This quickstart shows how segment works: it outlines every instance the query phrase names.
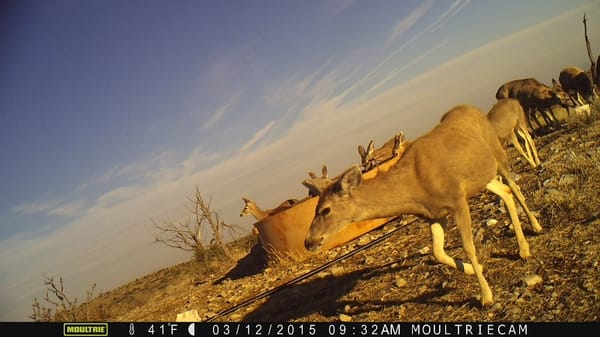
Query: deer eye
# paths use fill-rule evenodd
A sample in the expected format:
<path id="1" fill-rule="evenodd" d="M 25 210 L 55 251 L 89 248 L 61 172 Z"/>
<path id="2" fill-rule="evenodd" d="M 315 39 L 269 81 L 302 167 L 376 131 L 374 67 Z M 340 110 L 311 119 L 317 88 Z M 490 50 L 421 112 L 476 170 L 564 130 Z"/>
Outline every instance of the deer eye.
<path id="1" fill-rule="evenodd" d="M 323 216 L 325 216 L 329 214 L 331 210 L 329 207 L 327 207 L 323 208 L 320 212 L 320 215 Z"/>

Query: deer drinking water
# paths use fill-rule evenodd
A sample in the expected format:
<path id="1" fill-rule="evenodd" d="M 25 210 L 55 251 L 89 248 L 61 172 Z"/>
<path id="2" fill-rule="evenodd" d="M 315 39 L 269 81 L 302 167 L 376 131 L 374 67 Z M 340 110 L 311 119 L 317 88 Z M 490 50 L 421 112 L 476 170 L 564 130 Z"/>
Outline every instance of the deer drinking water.
<path id="1" fill-rule="evenodd" d="M 577 67 L 566 67 L 559 73 L 559 81 L 562 87 L 572 98 L 578 104 L 583 105 L 588 104 L 593 102 L 595 95 L 592 82 L 585 72 L 581 69 Z"/>
<path id="2" fill-rule="evenodd" d="M 511 219 L 518 243 L 520 256 L 524 259 L 532 256 L 522 230 L 513 196 L 514 195 L 526 213 L 535 232 L 540 232 L 542 228 L 526 206 L 524 198 L 517 185 L 510 176 L 506 154 L 492 126 L 483 112 L 473 106 L 461 105 L 453 108 L 442 117 L 441 122 L 428 133 L 412 142 L 398 162 L 386 172 L 382 172 L 372 179 L 363 181 L 360 169 L 356 166 L 351 167 L 334 182 L 320 191 L 320 196 L 310 228 L 305 239 L 305 248 L 315 252 L 349 223 L 368 219 L 390 217 L 408 214 L 419 215 L 430 220 L 433 245 L 433 255 L 438 261 L 469 274 L 475 274 L 480 286 L 482 307 L 493 303 L 493 294 L 483 274 L 483 268 L 478 261 L 473 239 L 468 199 L 486 189 L 498 195 L 503 200 Z M 463 246 L 470 263 L 462 263 L 447 255 L 444 249 L 444 227 L 447 216 L 453 217 L 459 230 Z M 495 178 L 499 174 L 508 186 Z M 311 184 L 308 179 L 304 184 Z"/>
<path id="3" fill-rule="evenodd" d="M 372 139 L 366 149 L 360 145 L 358 147 L 358 152 L 361 158 L 361 163 L 360 167 L 363 174 L 363 179 L 371 179 L 381 172 L 385 172 L 394 165 L 402 155 L 410 143 L 405 138 L 404 132 L 401 131 L 392 137 L 378 149 L 374 149 L 374 142 Z M 330 184 L 340 176 L 329 178 L 327 166 L 322 166 L 322 176 L 318 177 L 314 172 L 310 171 L 308 173 L 311 178 L 309 184 L 303 184 L 309 189 L 308 193 L 309 197 L 318 196 L 318 190 Z"/>
<path id="4" fill-rule="evenodd" d="M 291 207 L 299 201 L 295 199 L 289 199 L 281 203 L 280 205 L 273 209 L 264 210 L 259 207 L 254 201 L 245 197 L 241 197 L 245 204 L 240 213 L 240 217 L 243 217 L 251 215 L 258 221 L 260 221 L 273 214 L 275 214 Z M 256 227 L 253 227 L 252 232 L 256 235 L 258 235 L 258 231 Z"/>
<path id="5" fill-rule="evenodd" d="M 402 132 L 397 133 L 379 148 L 375 149 L 373 140 L 370 141 L 366 149 L 363 146 L 359 145 L 357 149 L 361 159 L 361 165 L 363 172 L 367 172 L 379 166 L 380 164 L 393 158 L 402 155 L 408 143 L 406 142 L 404 133 Z"/>
<path id="6" fill-rule="evenodd" d="M 554 81 L 552 88 L 544 84 L 533 78 L 524 78 L 505 83 L 499 87 L 496 93 L 496 98 L 499 100 L 507 98 L 514 98 L 519 100 L 527 116 L 529 127 L 532 131 L 535 131 L 532 124 L 534 121 L 537 125 L 537 129 L 543 129 L 542 123 L 536 117 L 536 112 L 540 112 L 546 126 L 547 127 L 551 126 L 555 128 L 560 127 L 560 123 L 554 113 L 554 106 L 558 105 L 563 107 L 568 111 L 574 105 L 568 94 L 562 90 L 562 87 Z"/>

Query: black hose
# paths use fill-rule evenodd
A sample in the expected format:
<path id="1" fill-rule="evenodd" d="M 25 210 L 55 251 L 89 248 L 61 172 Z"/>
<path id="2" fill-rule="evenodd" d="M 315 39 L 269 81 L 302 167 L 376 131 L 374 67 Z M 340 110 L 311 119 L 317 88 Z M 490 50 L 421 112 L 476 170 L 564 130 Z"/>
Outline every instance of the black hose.
<path id="1" fill-rule="evenodd" d="M 210 322 L 217 318 L 227 315 L 258 300 L 278 292 L 283 289 L 308 278 L 324 270 L 339 261 L 345 259 L 382 242 L 399 230 L 420 220 L 417 218 L 403 226 L 400 226 L 363 246 L 359 247 L 316 268 L 308 272 L 269 290 L 263 292 L 240 303 L 219 312 L 214 316 L 211 317 L 203 322 Z"/>

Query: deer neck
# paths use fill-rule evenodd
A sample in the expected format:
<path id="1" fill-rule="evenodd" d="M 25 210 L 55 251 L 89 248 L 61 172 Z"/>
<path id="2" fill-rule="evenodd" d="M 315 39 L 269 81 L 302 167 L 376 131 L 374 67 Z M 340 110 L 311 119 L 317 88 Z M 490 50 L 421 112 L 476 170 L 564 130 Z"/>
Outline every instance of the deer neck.
<path id="1" fill-rule="evenodd" d="M 376 178 L 364 181 L 358 188 L 351 192 L 351 198 L 358 212 L 357 217 L 353 220 L 358 221 L 379 218 L 392 217 L 405 214 L 413 214 L 431 217 L 429 210 L 422 202 L 424 193 L 417 180 L 413 170 L 401 170 L 396 167 L 385 173 L 381 173 Z"/>
<path id="2" fill-rule="evenodd" d="M 269 216 L 269 213 L 263 210 L 255 204 L 253 204 L 251 208 L 253 214 L 255 218 L 259 221 L 260 221 L 264 219 Z"/>

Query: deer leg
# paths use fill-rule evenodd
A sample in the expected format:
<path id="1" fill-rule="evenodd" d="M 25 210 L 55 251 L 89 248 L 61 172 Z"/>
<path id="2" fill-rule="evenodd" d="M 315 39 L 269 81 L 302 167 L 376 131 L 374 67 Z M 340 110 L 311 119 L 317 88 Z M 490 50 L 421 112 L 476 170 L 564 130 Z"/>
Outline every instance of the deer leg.
<path id="1" fill-rule="evenodd" d="M 511 189 L 497 179 L 494 179 L 486 185 L 486 189 L 497 195 L 502 199 L 509 214 L 513 225 L 519 248 L 519 254 L 521 258 L 525 259 L 531 256 L 529 246 L 524 236 L 518 215 L 516 205 L 512 196 Z"/>
<path id="2" fill-rule="evenodd" d="M 533 118 L 538 126 L 538 129 L 540 129 L 544 127 L 544 125 L 542 125 L 542 121 L 541 122 L 537 114 L 542 114 L 542 118 L 543 120 L 543 111 L 538 110 L 540 109 L 535 108 L 533 114 Z"/>
<path id="3" fill-rule="evenodd" d="M 438 262 L 442 263 L 459 270 L 466 274 L 471 275 L 476 274 L 471 264 L 460 261 L 448 256 L 444 249 L 445 239 L 444 226 L 439 222 L 434 222 L 430 224 L 430 228 L 432 235 L 432 252 L 434 257 Z M 443 220 L 445 226 L 446 221 L 447 220 Z"/>
<path id="4" fill-rule="evenodd" d="M 483 267 L 479 263 L 477 258 L 475 246 L 474 245 L 471 224 L 471 218 L 466 198 L 458 204 L 454 214 L 463 244 L 463 248 L 473 267 L 481 290 L 481 305 L 484 307 L 493 303 L 493 294 L 483 274 Z"/>
<path id="5" fill-rule="evenodd" d="M 529 108 L 527 111 L 529 125 L 533 133 L 539 135 L 539 133 L 538 133 L 542 128 L 541 122 L 538 120 L 536 115 L 538 111 L 537 108 Z M 535 128 L 534 125 L 534 121 L 537 126 Z"/>
<path id="6" fill-rule="evenodd" d="M 549 130 L 557 128 L 559 125 L 558 121 L 555 118 L 553 112 L 552 107 L 548 107 L 548 108 L 542 110 L 538 110 L 541 115 L 542 118 L 546 129 L 550 129 Z"/>
<path id="7" fill-rule="evenodd" d="M 540 112 L 542 116 L 542 118 L 545 124 L 546 128 L 550 129 L 555 128 L 555 123 L 554 123 L 548 110 L 549 109 L 545 109 Z"/>
<path id="8" fill-rule="evenodd" d="M 533 158 L 536 164 L 539 165 L 541 164 L 537 150 L 534 142 L 531 136 L 527 130 L 519 128 L 517 132 L 524 139 L 527 146 L 530 150 L 533 156 Z"/>
<path id="9" fill-rule="evenodd" d="M 581 105 L 585 105 L 586 103 L 582 96 L 581 96 L 579 92 L 576 93 L 577 100 L 580 106 Z"/>
<path id="10" fill-rule="evenodd" d="M 579 105 L 577 99 L 572 96 L 574 95 L 570 94 L 569 95 L 569 99 L 573 106 L 573 107 L 577 107 Z"/>
<path id="11" fill-rule="evenodd" d="M 524 110 L 526 114 L 525 119 L 526 127 L 528 131 L 532 134 L 535 134 L 535 130 L 536 131 L 533 126 L 531 120 L 532 108 L 525 108 L 524 106 Z"/>
<path id="12" fill-rule="evenodd" d="M 535 144 L 531 136 L 527 131 L 526 129 L 517 128 L 517 136 L 521 136 L 520 137 L 523 141 L 526 149 L 529 156 L 533 161 L 534 165 L 532 166 L 536 167 L 540 165 L 541 164 Z"/>
<path id="13" fill-rule="evenodd" d="M 525 146 L 527 150 L 527 152 L 524 151 L 515 133 L 511 131 L 511 137 L 510 135 L 511 142 L 516 149 L 529 163 L 532 167 L 536 167 L 537 166 L 533 158 L 530 150 L 525 141 Z"/>
<path id="14" fill-rule="evenodd" d="M 542 230 L 542 228 L 535 216 L 531 212 L 526 204 L 525 199 L 519 187 L 513 179 L 507 174 L 502 174 L 503 179 L 507 182 L 510 189 L 520 205 L 526 214 L 530 222 L 535 233 L 540 233 Z"/>
<path id="15" fill-rule="evenodd" d="M 557 116 L 556 115 L 556 114 L 553 107 L 550 107 L 548 114 L 549 117 L 553 124 L 554 125 L 558 128 L 560 128 L 562 125 Z"/>

